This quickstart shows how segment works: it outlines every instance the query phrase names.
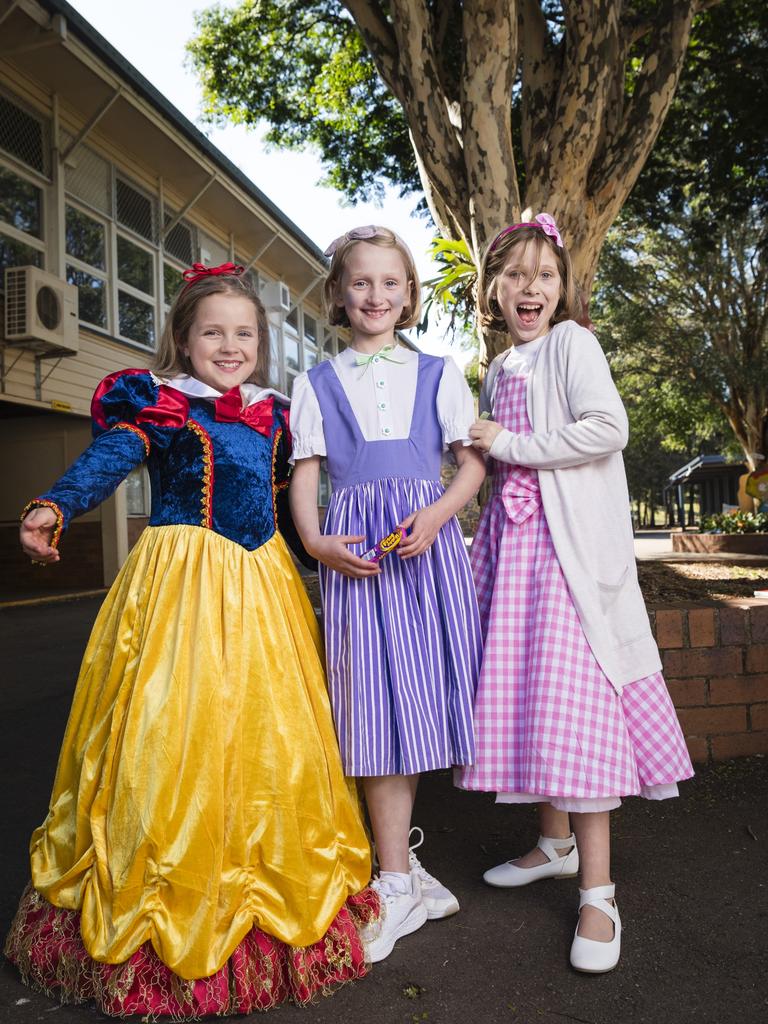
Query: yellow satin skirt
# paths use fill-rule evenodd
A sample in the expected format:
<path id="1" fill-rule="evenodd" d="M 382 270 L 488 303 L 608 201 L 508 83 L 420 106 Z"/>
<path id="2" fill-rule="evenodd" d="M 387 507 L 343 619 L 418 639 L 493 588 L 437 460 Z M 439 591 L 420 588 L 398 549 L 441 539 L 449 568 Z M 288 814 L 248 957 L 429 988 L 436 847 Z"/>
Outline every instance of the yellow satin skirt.
<path id="1" fill-rule="evenodd" d="M 204 978 L 216 972 L 254 925 L 291 946 L 306 946 L 321 938 L 348 897 L 364 888 L 370 879 L 370 852 L 354 790 L 343 775 L 326 689 L 318 627 L 305 591 L 280 535 L 252 552 L 208 530 L 190 526 L 147 527 L 104 601 L 85 654 L 62 747 L 48 817 L 31 839 L 33 887 L 55 906 L 81 911 L 82 938 L 89 955 L 99 962 L 122 963 L 147 940 L 164 963 L 184 979 Z"/>

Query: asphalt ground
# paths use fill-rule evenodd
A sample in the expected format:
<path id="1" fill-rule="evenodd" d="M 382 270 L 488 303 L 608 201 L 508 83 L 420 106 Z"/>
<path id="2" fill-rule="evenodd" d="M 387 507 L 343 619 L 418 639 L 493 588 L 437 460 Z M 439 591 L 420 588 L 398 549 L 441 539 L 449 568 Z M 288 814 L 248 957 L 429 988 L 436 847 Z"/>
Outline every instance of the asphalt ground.
<path id="1" fill-rule="evenodd" d="M 528 849 L 537 838 L 532 808 L 494 805 L 492 796 L 455 791 L 448 772 L 433 773 L 422 780 L 414 820 L 426 831 L 422 863 L 457 893 L 463 909 L 453 918 L 428 924 L 404 941 L 364 979 L 307 1008 L 286 1006 L 271 1012 L 282 1024 L 360 1024 L 372 1021 L 387 1024 L 751 1024 L 768 1023 L 768 758 L 750 758 L 705 768 L 681 787 L 681 799 L 656 804 L 630 798 L 613 817 L 614 878 L 624 927 L 622 960 L 615 972 L 600 977 L 576 974 L 567 963 L 578 898 L 576 880 L 545 881 L 520 890 L 495 890 L 481 883 L 483 869 Z M 101 597 L 0 610 L 2 682 L 0 689 L 0 761 L 4 826 L 0 858 L 0 933 L 5 934 L 28 876 L 27 845 L 31 832 L 44 817 L 80 657 Z M 92 1007 L 62 1006 L 23 987 L 13 966 L 0 965 L 0 1024 L 95 1022 L 107 1020 Z M 260 1013 L 240 1020 L 264 1020 Z"/>

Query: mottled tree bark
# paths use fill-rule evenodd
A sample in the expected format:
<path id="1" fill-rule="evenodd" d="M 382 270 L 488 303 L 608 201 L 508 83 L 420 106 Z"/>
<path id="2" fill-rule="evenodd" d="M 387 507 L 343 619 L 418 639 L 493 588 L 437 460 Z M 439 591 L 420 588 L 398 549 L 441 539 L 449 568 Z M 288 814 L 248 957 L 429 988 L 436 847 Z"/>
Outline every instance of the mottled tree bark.
<path id="1" fill-rule="evenodd" d="M 654 18 L 639 19 L 624 0 L 563 0 L 564 35 L 554 40 L 538 0 L 443 0 L 431 11 L 425 0 L 344 0 L 383 78 L 405 111 L 427 201 L 440 232 L 447 237 L 464 237 L 477 263 L 487 242 L 506 224 L 545 209 L 555 217 L 571 250 L 578 279 L 588 296 L 604 238 L 640 173 L 666 116 L 681 72 L 694 14 L 718 0 L 662 0 Z M 522 152 L 515 154 L 512 142 L 512 91 L 519 64 L 522 69 L 521 118 Z M 461 76 L 443 63 L 448 30 L 461 24 Z M 630 94 L 626 88 L 626 62 L 631 47 L 638 44 L 644 57 Z M 516 159 L 525 168 L 525 196 L 519 196 Z M 487 356 L 499 349 L 499 338 L 487 338 Z"/>

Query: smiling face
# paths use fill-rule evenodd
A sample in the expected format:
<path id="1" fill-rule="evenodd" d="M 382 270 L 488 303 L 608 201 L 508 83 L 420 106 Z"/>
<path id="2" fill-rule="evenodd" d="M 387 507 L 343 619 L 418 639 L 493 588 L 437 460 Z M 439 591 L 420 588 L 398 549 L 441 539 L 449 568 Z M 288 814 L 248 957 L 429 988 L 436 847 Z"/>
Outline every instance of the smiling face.
<path id="1" fill-rule="evenodd" d="M 404 308 L 411 303 L 412 283 L 408 278 L 404 260 L 396 248 L 387 248 L 361 241 L 352 247 L 346 259 L 337 290 L 336 304 L 345 310 L 351 327 L 353 346 L 362 351 L 373 351 L 394 340 L 394 330 L 402 318 Z"/>
<path id="2" fill-rule="evenodd" d="M 259 342 L 257 308 L 248 297 L 226 293 L 213 293 L 199 300 L 195 312 L 195 316 L 182 349 L 190 361 L 193 375 L 202 382 L 223 393 L 245 382 L 256 370 Z"/>
<path id="3" fill-rule="evenodd" d="M 557 260 L 548 247 L 533 240 L 515 246 L 510 250 L 508 259 L 495 280 L 495 298 L 510 332 L 514 344 L 523 344 L 534 340 L 549 331 L 563 292 L 561 276 Z"/>

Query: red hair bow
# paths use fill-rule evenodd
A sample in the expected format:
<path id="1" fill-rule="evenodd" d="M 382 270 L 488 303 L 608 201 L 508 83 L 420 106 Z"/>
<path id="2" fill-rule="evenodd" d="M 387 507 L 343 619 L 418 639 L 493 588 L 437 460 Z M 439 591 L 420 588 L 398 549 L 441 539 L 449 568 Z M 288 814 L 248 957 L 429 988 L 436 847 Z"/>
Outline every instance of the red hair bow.
<path id="1" fill-rule="evenodd" d="M 231 262 L 227 262 L 215 267 L 208 267 L 201 263 L 194 263 L 191 268 L 184 271 L 182 276 L 187 286 L 201 279 L 211 276 L 219 276 L 226 275 L 239 277 L 245 272 L 245 268 L 241 265 L 237 265 Z"/>

